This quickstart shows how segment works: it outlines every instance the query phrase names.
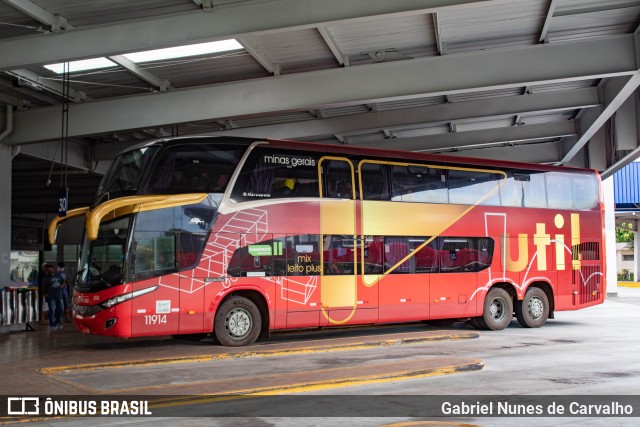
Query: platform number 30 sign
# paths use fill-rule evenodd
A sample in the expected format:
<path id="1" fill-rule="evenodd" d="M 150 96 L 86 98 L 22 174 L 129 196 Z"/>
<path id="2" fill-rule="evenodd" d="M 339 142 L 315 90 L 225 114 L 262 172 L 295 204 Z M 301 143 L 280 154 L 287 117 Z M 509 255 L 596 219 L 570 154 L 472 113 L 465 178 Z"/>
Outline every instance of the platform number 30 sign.
<path id="1" fill-rule="evenodd" d="M 59 193 L 58 204 L 58 215 L 62 217 L 66 216 L 68 207 L 68 188 L 62 188 L 64 189 L 60 189 Z"/>

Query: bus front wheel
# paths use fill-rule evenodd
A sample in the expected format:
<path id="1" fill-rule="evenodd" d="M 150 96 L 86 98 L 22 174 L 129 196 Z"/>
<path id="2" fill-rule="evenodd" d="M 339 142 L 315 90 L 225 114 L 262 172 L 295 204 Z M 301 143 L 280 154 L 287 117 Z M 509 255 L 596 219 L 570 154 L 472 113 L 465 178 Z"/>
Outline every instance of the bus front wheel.
<path id="1" fill-rule="evenodd" d="M 546 294 L 541 288 L 533 287 L 528 289 L 522 301 L 517 301 L 515 311 L 518 322 L 525 328 L 537 328 L 542 326 L 545 324 L 549 314 L 549 302 Z"/>
<path id="2" fill-rule="evenodd" d="M 214 321 L 214 328 L 215 336 L 220 343 L 225 346 L 236 347 L 249 345 L 255 342 L 260 334 L 261 322 L 261 316 L 259 311 L 255 304 L 250 300 L 240 296 L 233 296 L 222 303 L 216 313 Z"/>
<path id="3" fill-rule="evenodd" d="M 501 288 L 491 288 L 485 298 L 482 316 L 475 318 L 478 325 L 485 330 L 501 330 L 507 327 L 513 318 L 513 302 L 509 293 L 505 290 Z"/>

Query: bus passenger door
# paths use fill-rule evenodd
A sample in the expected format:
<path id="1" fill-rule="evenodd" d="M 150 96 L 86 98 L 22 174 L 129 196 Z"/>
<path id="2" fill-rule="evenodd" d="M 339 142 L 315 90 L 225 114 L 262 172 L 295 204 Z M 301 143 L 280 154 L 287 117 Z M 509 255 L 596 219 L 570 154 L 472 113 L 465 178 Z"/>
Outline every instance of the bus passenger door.
<path id="1" fill-rule="evenodd" d="M 321 255 L 322 275 L 320 279 L 320 298 L 321 308 L 320 325 L 334 325 L 377 322 L 377 298 L 370 298 L 368 294 L 359 295 L 357 279 L 359 259 L 358 250 L 363 245 L 358 235 L 355 177 L 354 167 L 351 161 L 345 158 L 326 156 L 319 161 L 321 203 L 320 208 Z M 366 291 L 361 287 L 362 293 Z"/>
<path id="2" fill-rule="evenodd" d="M 134 234 L 134 240 L 131 253 L 132 283 L 132 292 L 141 291 L 156 286 L 157 290 L 142 295 L 131 300 L 131 330 L 132 336 L 157 335 L 175 334 L 179 329 L 180 285 L 179 277 L 175 272 L 175 233 L 168 235 L 164 232 L 149 232 L 136 230 Z"/>
<path id="3" fill-rule="evenodd" d="M 280 276 L 284 282 L 281 288 L 281 296 L 287 305 L 287 317 L 286 324 L 287 328 L 295 328 L 318 327 L 320 323 L 320 290 L 318 289 L 321 270 L 320 259 L 320 245 L 319 234 L 302 234 L 300 235 L 289 235 L 284 239 L 282 263 L 276 257 L 276 266 L 284 263 L 284 267 L 280 269 Z"/>
<path id="4" fill-rule="evenodd" d="M 208 280 L 211 275 L 208 269 L 200 267 L 200 252 L 207 239 L 207 233 L 195 233 L 183 232 L 178 234 L 176 263 L 179 269 L 180 291 L 179 334 L 203 332 L 204 328 L 205 294 L 207 286 L 212 283 Z"/>

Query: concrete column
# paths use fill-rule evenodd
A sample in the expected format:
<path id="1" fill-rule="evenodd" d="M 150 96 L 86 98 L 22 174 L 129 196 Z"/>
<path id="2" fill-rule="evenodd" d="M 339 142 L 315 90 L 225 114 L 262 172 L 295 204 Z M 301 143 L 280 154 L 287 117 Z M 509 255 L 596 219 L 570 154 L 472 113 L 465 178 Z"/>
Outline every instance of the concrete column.
<path id="1" fill-rule="evenodd" d="M 612 176 L 602 181 L 602 186 L 604 198 L 605 210 L 605 238 L 606 254 L 605 254 L 607 266 L 606 275 L 606 294 L 615 296 L 617 293 L 617 279 L 616 256 L 616 243 L 615 220 L 614 180 Z"/>
<path id="2" fill-rule="evenodd" d="M 10 278 L 10 262 L 11 240 L 11 190 L 12 154 L 11 149 L 5 146 L 0 143 L 0 237 L 0 287 L 8 285 Z"/>
<path id="3" fill-rule="evenodd" d="M 633 267 L 634 277 L 634 281 L 640 282 L 640 279 L 638 275 L 640 272 L 640 232 L 635 230 L 634 235 L 634 258 Z"/>

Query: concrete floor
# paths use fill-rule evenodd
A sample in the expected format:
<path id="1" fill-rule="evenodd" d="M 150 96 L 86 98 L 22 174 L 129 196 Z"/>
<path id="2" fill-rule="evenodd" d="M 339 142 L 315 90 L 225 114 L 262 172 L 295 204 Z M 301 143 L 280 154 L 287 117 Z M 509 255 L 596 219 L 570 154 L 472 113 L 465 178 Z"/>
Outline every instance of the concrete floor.
<path id="1" fill-rule="evenodd" d="M 575 312 L 560 312 L 541 329 L 523 329 L 515 321 L 505 331 L 476 333 L 464 323 L 440 330 L 413 325 L 332 332 L 277 335 L 273 341 L 250 348 L 251 353 L 227 359 L 227 354 L 247 352 L 162 338 L 122 341 L 79 335 L 67 328 L 58 334 L 46 331 L 13 333 L 0 342 L 4 349 L 0 356 L 0 375 L 9 393 L 24 394 L 38 391 L 54 394 L 103 393 L 184 395 L 227 392 L 231 383 L 237 390 L 260 385 L 276 385 L 274 392 L 281 395 L 294 392 L 296 396 L 346 396 L 341 400 L 355 404 L 365 396 L 460 395 L 567 395 L 574 396 L 613 395 L 634 396 L 636 410 L 640 412 L 640 292 L 639 288 L 619 288 L 617 297 L 609 297 L 603 305 Z M 329 408 L 326 416 L 311 418 L 245 416 L 241 418 L 188 418 L 189 414 L 197 414 L 202 405 L 187 402 L 153 412 L 159 415 L 181 413 L 182 417 L 162 418 L 57 419 L 29 425 L 84 425 L 88 423 L 103 425 L 279 425 L 343 425 L 372 426 L 421 421 L 392 411 L 394 417 L 370 418 L 372 407 L 352 410 L 350 418 L 336 418 Z M 553 426 L 557 425 L 620 426 L 638 425 L 638 418 L 512 418 L 452 417 L 431 419 L 435 421 L 488 426 Z M 186 358 L 177 364 L 158 363 L 103 369 L 61 371 L 55 367 L 87 363 L 141 360 L 147 358 Z M 475 369 L 446 370 L 446 366 L 471 366 Z M 274 352 L 257 358 L 254 352 Z M 429 340 L 439 334 L 447 341 Z M 391 370 L 397 373 L 396 377 L 387 375 Z M 327 351 L 307 350 L 325 347 Z"/>

